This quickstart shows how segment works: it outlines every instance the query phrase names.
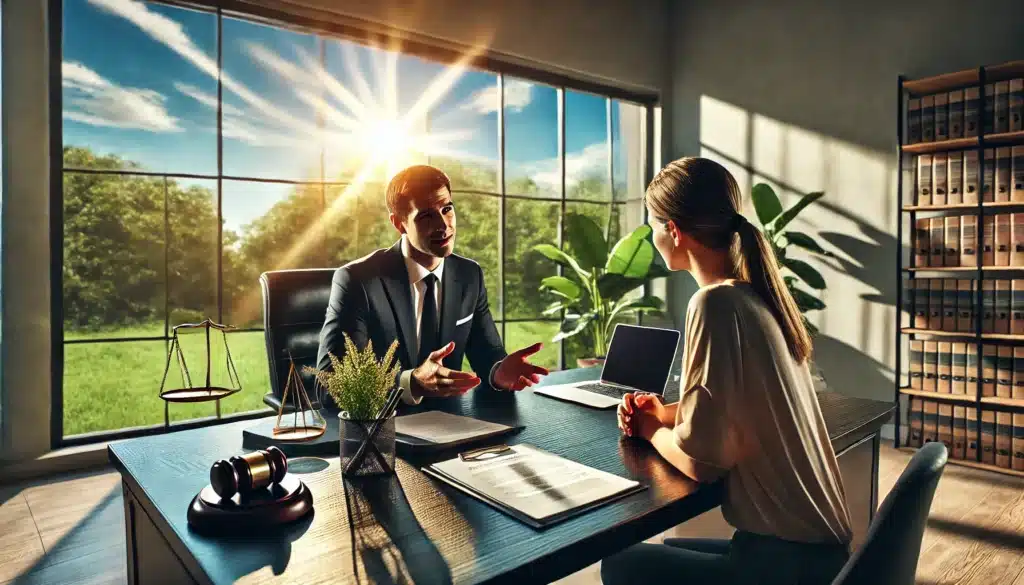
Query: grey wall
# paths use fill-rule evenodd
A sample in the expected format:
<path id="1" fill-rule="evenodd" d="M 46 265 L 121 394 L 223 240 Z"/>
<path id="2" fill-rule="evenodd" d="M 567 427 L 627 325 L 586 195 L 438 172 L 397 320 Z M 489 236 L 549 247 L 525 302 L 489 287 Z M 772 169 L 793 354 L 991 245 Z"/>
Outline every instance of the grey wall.
<path id="1" fill-rule="evenodd" d="M 675 156 L 702 154 L 727 161 L 743 185 L 769 178 L 788 193 L 825 190 L 823 203 L 807 213 L 799 228 L 820 234 L 820 240 L 840 257 L 837 261 L 817 262 L 830 286 L 823 297 L 830 307 L 812 319 L 825 333 L 816 341 L 816 357 L 831 386 L 848 394 L 892 400 L 892 374 L 895 357 L 896 227 L 895 171 L 897 75 L 918 77 L 1024 58 L 1024 2 L 1017 0 L 956 1 L 952 0 L 866 0 L 859 2 L 824 0 L 689 0 L 674 4 L 671 152 Z M 684 303 L 690 287 L 675 286 L 674 301 Z"/>

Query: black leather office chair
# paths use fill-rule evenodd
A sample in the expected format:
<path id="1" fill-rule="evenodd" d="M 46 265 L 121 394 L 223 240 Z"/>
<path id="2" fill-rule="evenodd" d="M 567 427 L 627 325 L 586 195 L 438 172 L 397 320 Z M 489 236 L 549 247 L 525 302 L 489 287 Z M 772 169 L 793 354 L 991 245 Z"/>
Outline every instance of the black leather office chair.
<path id="1" fill-rule="evenodd" d="M 303 366 L 315 366 L 319 343 L 319 334 L 322 328 L 330 295 L 334 268 L 324 269 L 305 269 L 270 271 L 261 274 L 260 279 L 263 302 L 263 317 L 271 387 L 271 392 L 265 395 L 264 402 L 275 409 L 279 409 L 289 371 L 288 351 L 303 379 L 308 394 L 316 407 L 312 377 L 302 372 Z"/>
<path id="2" fill-rule="evenodd" d="M 947 461 L 947 449 L 941 442 L 932 442 L 919 449 L 884 500 L 870 526 L 863 544 L 851 557 L 831 585 L 914 585 L 923 533 L 936 487 Z"/>

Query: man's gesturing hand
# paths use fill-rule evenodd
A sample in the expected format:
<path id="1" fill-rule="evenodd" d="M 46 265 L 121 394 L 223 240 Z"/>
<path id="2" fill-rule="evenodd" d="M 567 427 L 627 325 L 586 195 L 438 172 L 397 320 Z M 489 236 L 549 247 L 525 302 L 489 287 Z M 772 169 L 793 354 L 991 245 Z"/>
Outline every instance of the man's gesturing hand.
<path id="1" fill-rule="evenodd" d="M 549 373 L 547 369 L 540 366 L 535 366 L 527 361 L 528 357 L 538 352 L 542 347 L 542 343 L 537 343 L 516 351 L 504 358 L 495 371 L 493 377 L 494 384 L 504 389 L 517 391 L 533 385 L 539 382 L 541 377 Z"/>
<path id="2" fill-rule="evenodd" d="M 414 393 L 422 396 L 445 397 L 460 395 L 480 384 L 480 379 L 473 373 L 452 370 L 442 365 L 442 360 L 453 351 L 455 346 L 454 342 L 449 342 L 447 345 L 431 353 L 423 364 L 413 370 L 412 375 L 414 382 L 412 389 Z"/>

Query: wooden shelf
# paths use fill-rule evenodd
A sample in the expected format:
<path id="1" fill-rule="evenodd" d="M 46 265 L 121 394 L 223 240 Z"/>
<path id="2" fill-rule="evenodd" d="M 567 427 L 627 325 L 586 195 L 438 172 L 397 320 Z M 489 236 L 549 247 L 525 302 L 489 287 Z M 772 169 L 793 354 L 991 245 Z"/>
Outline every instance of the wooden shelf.
<path id="1" fill-rule="evenodd" d="M 962 459 L 955 459 L 950 455 L 947 462 L 978 469 L 1011 475 L 1019 477 L 1024 477 L 1024 471 L 1014 470 L 980 462 Z M 915 453 L 919 448 L 905 447 L 900 447 L 899 450 L 909 453 Z"/>
<path id="2" fill-rule="evenodd" d="M 955 150 L 959 150 L 977 147 L 979 142 L 977 137 L 969 137 L 942 141 L 922 142 L 911 144 L 902 145 L 903 152 L 915 154 L 923 154 Z"/>
<path id="3" fill-rule="evenodd" d="M 907 212 L 935 211 L 954 210 L 978 210 L 978 203 L 961 203 L 959 204 L 933 205 L 921 206 L 923 205 L 907 205 L 902 207 L 902 211 Z M 982 210 L 1000 210 L 1020 208 L 1024 209 L 1024 201 L 1007 201 L 991 202 L 981 203 Z"/>
<path id="4" fill-rule="evenodd" d="M 1000 146 L 1020 144 L 1024 144 L 1024 131 L 1018 131 L 1014 132 L 1010 132 L 994 134 L 989 134 L 984 137 L 985 147 L 994 146 Z"/>
<path id="5" fill-rule="evenodd" d="M 979 83 L 979 69 L 975 68 L 912 80 L 904 81 L 903 88 L 914 95 L 927 95 Z"/>
<path id="6" fill-rule="evenodd" d="M 936 400 L 974 405 L 976 401 L 975 397 L 970 395 L 943 393 L 906 388 L 901 388 L 900 391 L 901 394 Z"/>
<path id="7" fill-rule="evenodd" d="M 1019 399 L 989 396 L 987 397 L 982 397 L 981 400 L 982 404 L 990 404 L 1011 407 L 1024 408 L 1024 399 Z"/>
<path id="8" fill-rule="evenodd" d="M 977 334 L 970 332 L 955 332 L 903 327 L 900 331 L 905 334 L 926 335 L 935 337 L 977 339 Z M 1024 341 L 1024 335 L 1014 334 L 981 333 L 981 339 L 991 341 Z"/>
<path id="9" fill-rule="evenodd" d="M 1015 78 L 1024 77 L 1024 61 L 1013 61 L 1001 64 L 985 67 L 986 82 L 991 82 L 1007 80 Z"/>
<path id="10" fill-rule="evenodd" d="M 904 272 L 912 273 L 917 272 L 949 272 L 953 273 L 962 272 L 975 272 L 979 269 L 976 267 L 947 267 L 908 267 L 903 269 Z M 1016 272 L 1024 272 L 1024 266 L 983 266 L 981 269 L 983 273 Z"/>

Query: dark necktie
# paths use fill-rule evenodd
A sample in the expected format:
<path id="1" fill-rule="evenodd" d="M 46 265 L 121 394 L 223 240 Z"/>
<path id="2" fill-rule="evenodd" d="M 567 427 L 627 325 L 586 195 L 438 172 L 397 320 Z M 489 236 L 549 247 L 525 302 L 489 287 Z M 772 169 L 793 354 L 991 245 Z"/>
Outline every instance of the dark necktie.
<path id="1" fill-rule="evenodd" d="M 431 273 L 426 276 L 423 280 L 426 286 L 426 291 L 424 296 L 420 327 L 418 360 L 416 366 L 422 364 L 432 352 L 439 348 L 438 314 L 435 291 L 437 277 Z"/>

